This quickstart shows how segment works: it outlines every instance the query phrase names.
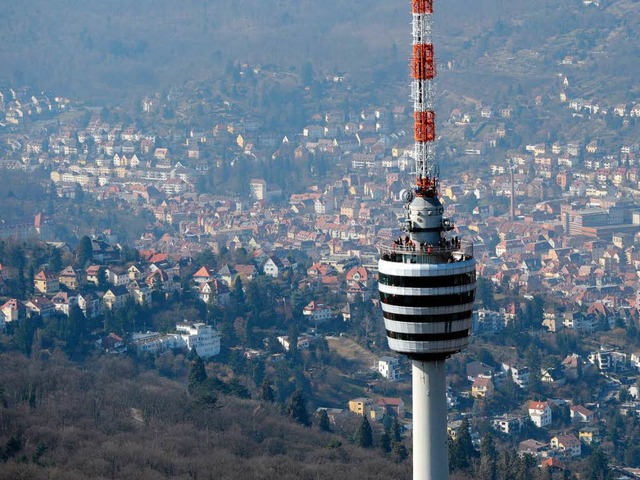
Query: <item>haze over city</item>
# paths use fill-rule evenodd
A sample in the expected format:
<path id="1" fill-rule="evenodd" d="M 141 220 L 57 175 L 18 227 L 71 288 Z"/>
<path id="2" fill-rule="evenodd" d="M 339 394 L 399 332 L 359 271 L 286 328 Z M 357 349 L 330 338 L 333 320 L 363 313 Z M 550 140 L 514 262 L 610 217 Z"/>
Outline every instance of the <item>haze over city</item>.
<path id="1" fill-rule="evenodd" d="M 450 479 L 599 479 L 640 477 L 638 288 L 640 264 L 639 142 L 640 93 L 636 84 L 639 7 L 633 0 L 433 1 L 433 49 L 416 28 L 415 15 L 430 15 L 430 1 L 323 2 L 306 5 L 284 0 L 227 4 L 203 0 L 107 1 L 36 0 L 0 6 L 0 316 L 0 478 L 412 478 L 424 424 L 443 431 Z M 422 417 L 412 399 L 412 369 L 427 372 L 447 356 L 442 402 L 426 403 L 425 411 L 446 406 L 446 428 Z M 435 97 L 418 92 L 433 82 Z"/>

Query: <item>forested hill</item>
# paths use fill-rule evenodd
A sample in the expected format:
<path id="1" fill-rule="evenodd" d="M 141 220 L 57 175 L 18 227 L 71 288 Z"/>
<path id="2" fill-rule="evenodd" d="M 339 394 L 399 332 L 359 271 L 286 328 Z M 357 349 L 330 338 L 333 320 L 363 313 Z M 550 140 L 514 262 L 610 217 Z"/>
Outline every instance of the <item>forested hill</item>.
<path id="1" fill-rule="evenodd" d="M 104 356 L 88 361 L 84 368 L 68 362 L 61 353 L 34 352 L 31 360 L 16 354 L 0 354 L 0 480 L 62 479 L 66 480 L 119 479 L 139 480 L 169 478 L 198 480 L 221 479 L 306 480 L 323 478 L 378 479 L 406 479 L 410 477 L 410 462 L 398 464 L 377 452 L 342 443 L 333 435 L 299 425 L 280 413 L 275 405 L 221 395 L 215 405 L 195 399 L 188 394 L 185 386 L 162 377 L 155 372 L 141 370 L 129 359 Z"/>
<path id="2" fill-rule="evenodd" d="M 406 0 L 330 0 L 319 2 L 300 2 L 289 0 L 218 2 L 207 0 L 146 0 L 126 1 L 30 0 L 26 2 L 4 2 L 0 9 L 0 81 L 29 85 L 82 99 L 96 99 L 119 103 L 153 89 L 162 90 L 172 84 L 214 75 L 229 61 L 276 65 L 295 74 L 305 62 L 311 62 L 318 71 L 360 74 L 364 82 L 383 71 L 405 71 L 410 53 L 410 2 Z M 443 71 L 452 59 L 454 71 L 463 74 L 455 81 L 447 79 L 447 85 L 491 95 L 496 86 L 491 82 L 478 81 L 484 74 L 531 81 L 556 73 L 559 60 L 568 55 L 582 61 L 579 74 L 589 79 L 599 74 L 608 79 L 603 88 L 628 88 L 622 78 L 632 78 L 637 65 L 628 59 L 637 58 L 638 4 L 635 0 L 601 0 L 600 6 L 586 5 L 580 0 L 547 0 L 534 2 L 521 0 L 451 0 L 436 3 L 439 62 Z"/>

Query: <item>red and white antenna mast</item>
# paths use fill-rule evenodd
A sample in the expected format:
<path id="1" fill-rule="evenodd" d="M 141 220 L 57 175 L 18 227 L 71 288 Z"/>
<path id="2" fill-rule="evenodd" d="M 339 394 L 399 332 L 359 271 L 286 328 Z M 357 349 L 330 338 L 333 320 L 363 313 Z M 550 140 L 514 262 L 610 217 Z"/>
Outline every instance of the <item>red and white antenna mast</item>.
<path id="1" fill-rule="evenodd" d="M 437 196 L 438 180 L 439 173 L 435 158 L 435 114 L 434 110 L 435 94 L 434 81 L 436 70 L 432 32 L 433 0 L 412 0 L 413 26 L 413 54 L 411 67 L 412 79 L 412 96 L 414 104 L 414 128 L 416 179 L 416 196 L 431 197 Z"/>

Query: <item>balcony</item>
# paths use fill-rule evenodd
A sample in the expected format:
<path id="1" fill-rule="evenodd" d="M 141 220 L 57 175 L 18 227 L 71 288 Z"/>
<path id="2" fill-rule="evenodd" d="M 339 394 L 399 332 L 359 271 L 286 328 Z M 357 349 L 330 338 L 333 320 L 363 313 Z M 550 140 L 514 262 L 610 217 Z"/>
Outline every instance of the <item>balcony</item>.
<path id="1" fill-rule="evenodd" d="M 410 241 L 406 243 L 397 241 L 389 243 L 379 244 L 378 248 L 382 260 L 401 263 L 426 264 L 452 263 L 465 261 L 473 259 L 473 242 L 469 240 L 444 239 L 440 244 L 434 245 L 419 244 Z"/>

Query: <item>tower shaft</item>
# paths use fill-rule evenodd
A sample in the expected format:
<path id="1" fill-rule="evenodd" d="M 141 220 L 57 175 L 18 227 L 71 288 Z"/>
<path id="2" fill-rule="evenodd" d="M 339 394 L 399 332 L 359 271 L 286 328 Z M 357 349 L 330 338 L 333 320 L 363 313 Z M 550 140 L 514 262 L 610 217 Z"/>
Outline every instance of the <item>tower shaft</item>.
<path id="1" fill-rule="evenodd" d="M 444 359 L 428 361 L 412 360 L 413 430 L 413 480 L 447 480 L 449 464 L 448 459 L 447 410 L 446 403 L 441 400 L 446 397 L 446 382 L 445 363 Z"/>

